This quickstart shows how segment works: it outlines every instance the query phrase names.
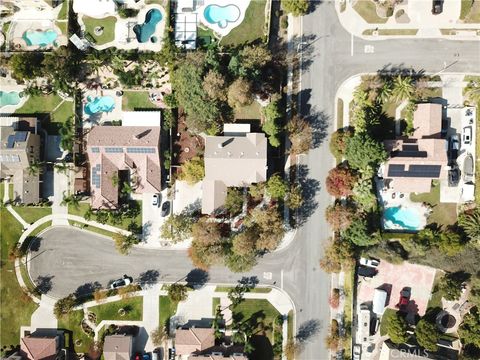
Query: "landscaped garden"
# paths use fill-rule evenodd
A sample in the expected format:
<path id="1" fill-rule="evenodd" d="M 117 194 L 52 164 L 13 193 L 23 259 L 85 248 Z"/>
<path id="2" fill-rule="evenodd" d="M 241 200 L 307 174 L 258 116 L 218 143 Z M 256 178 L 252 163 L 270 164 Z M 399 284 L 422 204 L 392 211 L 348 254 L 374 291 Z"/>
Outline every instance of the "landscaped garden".
<path id="1" fill-rule="evenodd" d="M 105 18 L 99 19 L 89 17 L 85 15 L 82 18 L 85 25 L 87 35 L 87 40 L 93 40 L 95 45 L 102 45 L 111 42 L 115 39 L 115 25 L 117 20 L 116 17 L 110 16 Z M 97 29 L 102 31 L 96 36 L 95 30 Z"/>
<path id="2" fill-rule="evenodd" d="M 84 314 L 83 310 L 77 310 L 69 313 L 65 315 L 58 320 L 58 329 L 68 330 L 69 334 L 68 336 L 72 339 L 73 350 L 77 353 L 87 353 L 94 342 L 93 338 L 83 331 L 81 323 L 84 318 Z"/>
<path id="3" fill-rule="evenodd" d="M 452 203 L 440 203 L 440 186 L 439 182 L 434 180 L 432 183 L 431 191 L 429 193 L 417 194 L 410 194 L 410 200 L 417 202 L 426 203 L 431 207 L 432 211 L 428 218 L 428 224 L 436 224 L 451 225 L 455 224 L 457 220 L 456 211 L 456 204 Z"/>
<path id="4" fill-rule="evenodd" d="M 377 15 L 377 7 L 375 3 L 371 0 L 363 0 L 361 1 L 357 1 L 353 7 L 362 18 L 369 23 L 384 23 L 389 19 L 386 17 L 384 18 Z"/>

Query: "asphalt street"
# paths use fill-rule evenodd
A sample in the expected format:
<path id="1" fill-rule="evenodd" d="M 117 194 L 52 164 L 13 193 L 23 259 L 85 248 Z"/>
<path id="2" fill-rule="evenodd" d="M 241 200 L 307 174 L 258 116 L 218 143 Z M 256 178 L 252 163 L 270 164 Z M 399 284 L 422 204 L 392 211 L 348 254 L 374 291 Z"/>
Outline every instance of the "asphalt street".
<path id="1" fill-rule="evenodd" d="M 343 28 L 337 18 L 333 2 L 315 2 L 314 11 L 303 18 L 303 40 L 308 44 L 303 47 L 304 69 L 302 73 L 301 111 L 315 126 L 315 148 L 301 160 L 305 163 L 303 186 L 311 195 L 308 205 L 310 213 L 293 242 L 288 248 L 260 259 L 259 264 L 249 274 L 234 274 L 223 268 L 215 267 L 209 273 L 209 281 L 216 283 L 234 283 L 243 276 L 257 276 L 261 283 L 282 287 L 291 297 L 296 305 L 297 331 L 305 340 L 305 348 L 300 358 L 310 360 L 321 360 L 329 358 L 323 340 L 327 331 L 329 318 L 328 297 L 330 286 L 330 277 L 319 269 L 319 261 L 322 256 L 323 245 L 330 235 L 330 231 L 324 219 L 324 210 L 332 200 L 324 189 L 325 176 L 333 164 L 333 160 L 328 149 L 328 135 L 333 131 L 334 97 L 339 85 L 348 78 L 358 73 L 375 72 L 381 69 L 410 68 L 435 74 L 446 67 L 448 72 L 480 72 L 480 42 L 436 40 L 397 40 L 367 41 L 352 37 Z M 112 241 L 96 236 L 87 236 L 77 229 L 55 228 L 46 232 L 37 250 L 32 255 L 30 270 L 32 278 L 46 277 L 51 288 L 48 294 L 58 297 L 68 294 L 81 286 L 88 290 L 89 284 L 97 282 L 104 286 L 110 281 L 126 274 L 151 281 L 175 281 L 184 279 L 193 268 L 186 252 L 175 251 L 136 249 L 128 256 L 118 255 L 114 249 Z"/>

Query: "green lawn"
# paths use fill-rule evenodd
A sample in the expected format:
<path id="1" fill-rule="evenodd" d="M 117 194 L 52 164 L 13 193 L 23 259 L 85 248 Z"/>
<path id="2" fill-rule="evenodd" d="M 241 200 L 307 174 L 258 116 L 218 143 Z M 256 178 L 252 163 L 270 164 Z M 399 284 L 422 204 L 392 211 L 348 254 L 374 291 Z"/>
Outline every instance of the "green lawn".
<path id="1" fill-rule="evenodd" d="M 215 316 L 217 309 L 220 304 L 220 298 L 216 297 L 212 298 L 212 316 Z"/>
<path id="2" fill-rule="evenodd" d="M 158 107 L 153 104 L 149 99 L 149 95 L 148 91 L 125 91 L 122 100 L 122 111 L 131 111 L 143 109 L 158 109 Z"/>
<path id="3" fill-rule="evenodd" d="M 64 0 L 63 4 L 62 2 L 62 7 L 57 18 L 59 20 L 67 20 L 68 12 L 68 10 L 69 0 Z"/>
<path id="4" fill-rule="evenodd" d="M 213 31 L 213 30 L 199 26 L 197 28 L 197 42 L 202 46 L 206 46 L 208 45 L 212 42 L 217 40 Z"/>
<path id="5" fill-rule="evenodd" d="M 233 309 L 232 313 L 234 319 L 239 319 L 236 321 L 255 323 L 259 324 L 256 328 L 258 331 L 261 327 L 260 323 L 264 323 L 266 330 L 264 335 L 268 337 L 271 343 L 273 344 L 273 335 L 271 330 L 273 326 L 273 322 L 280 313 L 276 309 L 267 299 L 246 299 Z M 260 319 L 264 316 L 263 320 Z"/>
<path id="6" fill-rule="evenodd" d="M 85 25 L 86 31 L 88 33 L 95 39 L 96 45 L 102 45 L 113 41 L 115 36 L 115 25 L 117 20 L 115 17 L 111 16 L 105 18 L 97 19 L 89 17 L 84 15 L 82 19 Z M 100 36 L 95 36 L 94 28 L 98 26 L 103 27 L 103 32 Z"/>
<path id="7" fill-rule="evenodd" d="M 435 279 L 433 284 L 431 297 L 428 303 L 427 308 L 427 309 L 432 308 L 442 308 L 442 304 L 441 302 L 442 296 L 441 292 L 436 289 L 436 286 L 442 277 L 443 276 L 441 271 L 437 271 L 435 275 Z"/>
<path id="8" fill-rule="evenodd" d="M 13 206 L 14 210 L 28 223 L 31 224 L 43 217 L 52 214 L 52 208 L 50 207 L 41 207 L 19 206 Z"/>
<path id="9" fill-rule="evenodd" d="M 89 308 L 89 311 L 94 312 L 97 316 L 97 325 L 103 320 L 126 320 L 141 321 L 143 318 L 143 297 L 141 296 L 134 297 L 123 299 L 119 301 L 104 304 L 92 307 Z M 119 311 L 121 309 L 123 309 L 127 312 L 124 316 L 120 316 Z"/>
<path id="10" fill-rule="evenodd" d="M 64 35 L 68 37 L 68 23 L 66 22 L 60 22 L 56 21 L 55 24 L 61 31 L 63 35 Z"/>
<path id="11" fill-rule="evenodd" d="M 246 120 L 260 120 L 261 116 L 261 107 L 260 105 L 257 101 L 253 101 L 250 105 L 241 107 L 242 108 L 235 109 L 234 113 L 234 117 L 237 121 L 239 119 Z"/>
<path id="12" fill-rule="evenodd" d="M 9 257 L 9 251 L 18 240 L 22 233 L 22 228 L 18 221 L 3 207 L 0 211 L 0 227 L 1 259 L 2 264 L 0 271 L 0 302 L 1 306 L 0 317 L 0 345 L 8 347 L 19 344 L 19 337 L 20 327 L 24 325 L 30 325 L 31 314 L 36 310 L 37 306 L 29 297 L 24 294 L 17 281 L 14 269 L 14 262 Z"/>
<path id="13" fill-rule="evenodd" d="M 477 108 L 476 117 L 477 115 L 476 122 L 476 149 L 477 165 L 475 166 L 476 174 L 476 179 L 480 179 L 480 168 L 478 158 L 479 160 L 480 152 L 480 102 L 478 102 L 477 105 L 476 110 Z M 475 197 L 477 205 L 478 206 L 480 206 L 480 186 L 477 185 L 475 188 Z"/>
<path id="14" fill-rule="evenodd" d="M 392 309 L 386 308 L 381 320 L 380 328 L 380 332 L 381 336 L 383 336 L 387 335 L 387 325 L 390 319 L 396 315 L 396 311 Z"/>
<path id="15" fill-rule="evenodd" d="M 81 322 L 84 316 L 83 310 L 77 310 L 65 316 L 58 320 L 58 328 L 68 330 L 72 332 L 73 344 L 80 339 L 82 345 L 76 346 L 74 344 L 74 349 L 70 349 L 78 353 L 86 353 L 89 349 L 90 345 L 93 344 L 93 339 L 83 332 L 81 328 Z"/>
<path id="16" fill-rule="evenodd" d="M 254 293 L 267 293 L 271 292 L 272 289 L 267 287 L 260 287 L 251 289 L 250 290 L 249 292 Z M 215 289 L 216 292 L 227 292 L 233 289 L 234 289 L 234 287 L 222 286 L 217 286 Z"/>
<path id="17" fill-rule="evenodd" d="M 51 115 L 50 122 L 46 125 L 47 131 L 57 132 L 61 126 L 61 124 L 65 122 L 74 115 L 74 102 L 64 101 Z"/>
<path id="18" fill-rule="evenodd" d="M 9 186 L 9 199 L 12 200 L 14 199 L 14 188 L 13 184 L 10 183 Z"/>
<path id="19" fill-rule="evenodd" d="M 245 43 L 249 43 L 262 38 L 265 36 L 265 14 L 266 0 L 257 0 L 255 1 L 251 1 L 246 11 L 244 20 L 240 25 L 235 28 L 226 36 L 222 38 L 220 44 L 225 45 L 237 46 Z"/>
<path id="20" fill-rule="evenodd" d="M 0 198 L 3 202 L 4 197 L 5 185 L 6 184 L 2 181 L 0 181 Z"/>
<path id="21" fill-rule="evenodd" d="M 112 238 L 114 234 L 114 233 L 111 232 L 97 227 L 92 226 L 79 222 L 71 220 L 68 221 L 71 226 L 73 226 L 89 231 Z"/>
<path id="22" fill-rule="evenodd" d="M 163 325 L 168 329 L 168 327 L 169 319 L 173 316 L 174 316 L 177 310 L 178 303 L 176 302 L 172 302 L 168 296 L 160 296 L 159 303 L 159 322 L 160 326 Z"/>
<path id="23" fill-rule="evenodd" d="M 376 6 L 374 2 L 370 0 L 363 0 L 361 1 L 357 1 L 355 5 L 353 7 L 362 18 L 369 23 L 384 23 L 389 19 L 379 17 L 376 12 Z"/>
<path id="24" fill-rule="evenodd" d="M 461 0 L 461 10 L 460 19 L 467 23 L 480 23 L 480 0 Z"/>
<path id="25" fill-rule="evenodd" d="M 439 225 L 451 225 L 455 223 L 457 219 L 456 212 L 456 204 L 452 203 L 439 203 L 440 195 L 440 186 L 437 181 L 433 181 L 431 190 L 429 193 L 415 194 L 414 193 L 410 194 L 410 200 L 417 202 L 424 202 L 429 204 L 433 207 L 432 212 L 428 218 L 428 224 L 432 224 L 435 223 Z"/>

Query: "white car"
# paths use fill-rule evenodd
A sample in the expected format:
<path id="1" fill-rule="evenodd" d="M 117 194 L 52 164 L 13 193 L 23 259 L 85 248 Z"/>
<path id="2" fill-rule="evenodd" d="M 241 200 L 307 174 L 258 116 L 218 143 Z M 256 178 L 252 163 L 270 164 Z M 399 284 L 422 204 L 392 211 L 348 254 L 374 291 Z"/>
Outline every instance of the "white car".
<path id="1" fill-rule="evenodd" d="M 157 207 L 159 206 L 161 201 L 160 200 L 160 194 L 154 194 L 152 197 L 152 205 Z"/>
<path id="2" fill-rule="evenodd" d="M 353 360 L 360 360 L 361 350 L 361 345 L 357 344 L 353 346 Z"/>
<path id="3" fill-rule="evenodd" d="M 371 267 L 377 267 L 379 265 L 379 261 L 374 259 L 372 259 L 362 258 L 364 257 L 360 258 L 360 265 Z"/>
<path id="4" fill-rule="evenodd" d="M 124 275 L 123 278 L 119 279 L 114 281 L 110 286 L 111 289 L 115 289 L 129 285 L 133 282 L 133 279 L 130 277 L 126 275 Z"/>

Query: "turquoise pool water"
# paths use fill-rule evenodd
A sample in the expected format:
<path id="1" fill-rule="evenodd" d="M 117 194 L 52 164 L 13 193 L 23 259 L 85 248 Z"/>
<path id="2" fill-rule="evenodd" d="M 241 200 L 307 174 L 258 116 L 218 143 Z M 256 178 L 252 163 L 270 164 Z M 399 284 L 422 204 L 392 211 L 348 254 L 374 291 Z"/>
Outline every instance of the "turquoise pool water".
<path id="1" fill-rule="evenodd" d="M 144 43 L 150 41 L 154 42 L 152 36 L 155 32 L 156 26 L 162 19 L 162 13 L 157 9 L 152 9 L 146 12 L 145 21 L 142 25 L 138 24 L 133 27 L 133 31 L 135 32 L 137 39 L 140 43 Z"/>
<path id="2" fill-rule="evenodd" d="M 115 102 L 113 98 L 110 96 L 100 96 L 102 97 L 97 97 L 93 98 L 89 97 L 87 98 L 88 102 L 84 107 L 84 112 L 88 115 L 92 115 L 101 112 L 109 112 L 113 110 L 115 106 Z"/>
<path id="3" fill-rule="evenodd" d="M 4 106 L 11 105 L 16 105 L 20 103 L 21 99 L 19 95 L 19 92 L 14 91 L 8 92 L 0 91 L 0 108 Z"/>
<path id="4" fill-rule="evenodd" d="M 26 41 L 27 45 L 31 46 L 32 45 L 37 45 L 43 47 L 44 47 L 51 44 L 57 39 L 58 35 L 54 30 L 48 30 L 44 31 L 25 31 L 22 37 Z"/>
<path id="5" fill-rule="evenodd" d="M 385 209 L 383 214 L 384 218 L 384 224 L 385 228 L 390 229 L 396 229 L 400 228 L 406 230 L 417 230 L 421 229 L 421 215 L 416 209 L 397 206 L 399 207 L 390 207 Z"/>
<path id="6" fill-rule="evenodd" d="M 237 21 L 240 16 L 240 11 L 237 6 L 232 4 L 224 6 L 216 5 L 212 4 L 207 6 L 204 11 L 204 16 L 207 21 L 211 24 L 217 24 L 221 28 L 225 28 L 229 22 L 233 22 Z"/>

